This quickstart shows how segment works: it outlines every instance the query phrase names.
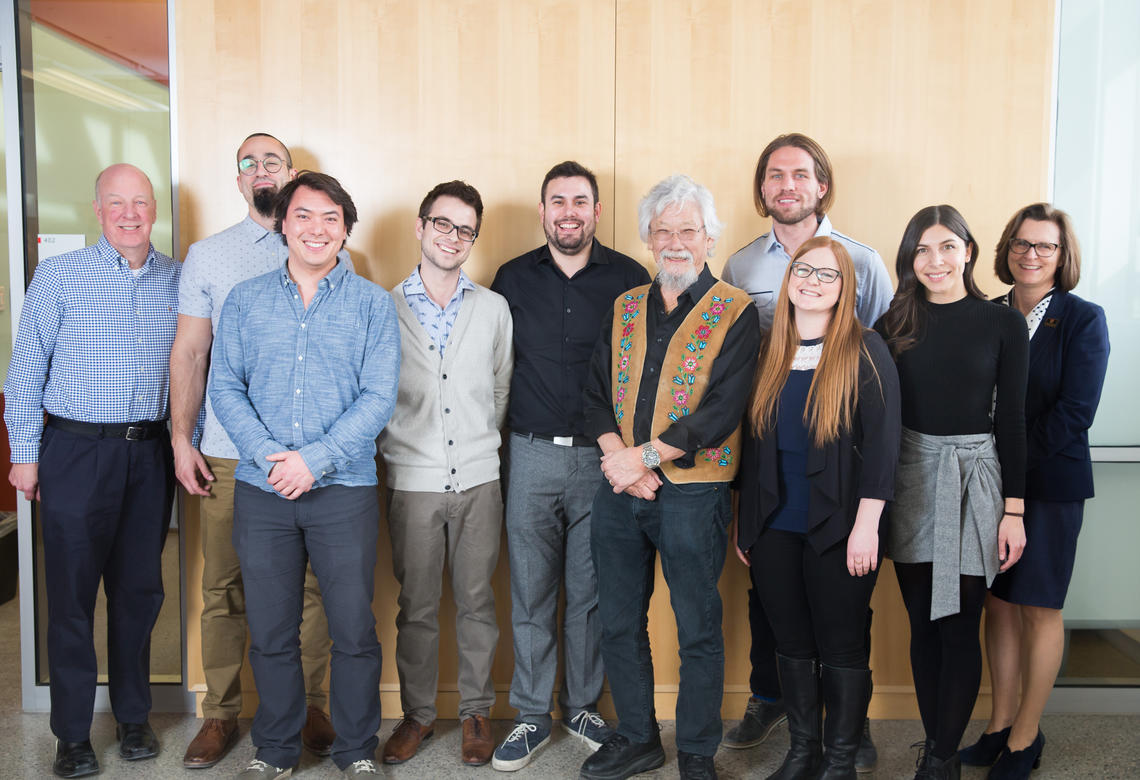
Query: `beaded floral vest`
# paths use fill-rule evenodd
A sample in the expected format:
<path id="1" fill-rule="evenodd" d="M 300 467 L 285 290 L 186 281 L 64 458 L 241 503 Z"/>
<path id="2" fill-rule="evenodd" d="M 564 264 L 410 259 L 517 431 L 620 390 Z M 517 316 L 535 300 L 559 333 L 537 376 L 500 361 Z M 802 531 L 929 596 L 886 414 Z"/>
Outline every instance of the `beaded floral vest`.
<path id="1" fill-rule="evenodd" d="M 667 350 L 654 404 L 651 434 L 654 439 L 673 422 L 697 409 L 707 386 L 711 370 L 728 331 L 750 301 L 744 292 L 718 280 L 697 303 L 674 333 Z M 614 351 L 611 372 L 613 411 L 626 446 L 638 444 L 633 439 L 633 417 L 647 349 L 643 310 L 651 286 L 647 285 L 629 290 L 615 301 L 611 343 Z M 682 469 L 670 462 L 661 464 L 662 471 L 672 483 L 722 482 L 732 480 L 737 472 L 741 433 L 739 424 L 731 435 L 717 446 L 698 450 L 694 456 L 694 468 Z"/>

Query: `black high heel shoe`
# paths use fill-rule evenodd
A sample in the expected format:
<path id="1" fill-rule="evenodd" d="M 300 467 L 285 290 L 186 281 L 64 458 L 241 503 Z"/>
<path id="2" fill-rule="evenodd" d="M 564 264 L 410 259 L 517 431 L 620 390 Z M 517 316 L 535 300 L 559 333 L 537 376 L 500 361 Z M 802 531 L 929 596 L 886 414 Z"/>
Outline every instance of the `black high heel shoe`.
<path id="1" fill-rule="evenodd" d="M 1033 770 L 1039 768 L 1045 740 L 1043 733 L 1039 730 L 1035 739 L 1028 748 L 1017 751 L 1010 751 L 1008 746 L 1003 749 L 997 761 L 991 769 L 988 775 L 988 780 L 1027 780 Z"/>
<path id="2" fill-rule="evenodd" d="M 959 756 L 963 765 L 974 766 L 992 766 L 1005 748 L 1010 734 L 1010 726 L 997 732 L 989 733 L 983 732 L 974 744 L 959 750 Z"/>

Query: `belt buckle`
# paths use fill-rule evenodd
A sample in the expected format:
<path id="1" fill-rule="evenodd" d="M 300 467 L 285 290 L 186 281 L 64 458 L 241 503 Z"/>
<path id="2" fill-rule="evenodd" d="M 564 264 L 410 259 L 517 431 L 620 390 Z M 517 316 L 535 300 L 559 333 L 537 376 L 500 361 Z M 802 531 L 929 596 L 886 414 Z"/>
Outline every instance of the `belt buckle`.
<path id="1" fill-rule="evenodd" d="M 551 440 L 555 445 L 566 447 L 573 447 L 574 436 L 553 436 Z"/>
<path id="2" fill-rule="evenodd" d="M 129 441 L 138 441 L 145 440 L 147 431 L 146 426 L 134 425 L 129 425 L 127 429 L 125 439 Z"/>

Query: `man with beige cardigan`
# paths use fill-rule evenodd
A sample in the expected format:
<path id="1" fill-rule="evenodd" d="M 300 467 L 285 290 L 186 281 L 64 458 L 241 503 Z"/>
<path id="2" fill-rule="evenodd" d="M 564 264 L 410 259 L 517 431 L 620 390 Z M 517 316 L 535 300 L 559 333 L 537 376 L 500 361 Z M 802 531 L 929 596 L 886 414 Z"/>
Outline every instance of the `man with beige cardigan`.
<path id="1" fill-rule="evenodd" d="M 394 572 L 400 585 L 396 662 L 400 680 L 403 717 L 383 748 L 384 763 L 401 763 L 411 758 L 433 732 L 438 684 L 439 608 L 443 562 L 448 563 L 456 606 L 459 712 L 462 723 L 462 762 L 477 766 L 489 762 L 494 747 L 489 718 L 495 696 L 491 673 L 498 633 L 491 578 L 498 559 L 503 511 L 499 480 L 500 429 L 506 415 L 512 363 L 512 320 L 504 298 L 472 282 L 461 269 L 479 233 L 483 208 L 478 191 L 460 180 L 437 185 L 422 201 L 414 228 L 422 250 L 419 265 L 393 292 L 401 330 L 402 361 L 396 411 L 379 441 L 387 465 L 388 513 Z"/>

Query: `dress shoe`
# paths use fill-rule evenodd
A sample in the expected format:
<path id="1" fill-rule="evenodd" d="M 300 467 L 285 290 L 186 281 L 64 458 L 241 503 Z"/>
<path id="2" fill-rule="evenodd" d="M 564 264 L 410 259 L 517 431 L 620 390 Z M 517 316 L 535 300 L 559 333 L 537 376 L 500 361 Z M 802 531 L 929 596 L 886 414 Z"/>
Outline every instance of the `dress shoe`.
<path id="1" fill-rule="evenodd" d="M 957 753 L 946 759 L 940 759 L 933 755 L 934 744 L 933 740 L 927 739 L 922 745 L 915 771 L 914 780 L 960 780 L 961 764 Z"/>
<path id="2" fill-rule="evenodd" d="M 1045 740 L 1043 733 L 1039 730 L 1035 739 L 1028 747 L 1022 750 L 1012 751 L 1006 746 L 991 769 L 988 775 L 988 780 L 1026 780 L 1034 769 L 1039 768 Z"/>
<path id="3" fill-rule="evenodd" d="M 74 778 L 98 773 L 100 769 L 95 753 L 89 740 L 71 743 L 60 740 L 57 744 L 56 756 L 53 765 L 54 774 L 63 778 Z"/>
<path id="4" fill-rule="evenodd" d="M 434 722 L 423 726 L 411 718 L 405 717 L 400 721 L 385 744 L 382 757 L 384 763 L 391 764 L 403 763 L 415 755 L 421 743 L 433 735 Z"/>
<path id="5" fill-rule="evenodd" d="M 583 763 L 579 776 L 584 780 L 619 780 L 664 766 L 665 758 L 659 735 L 655 734 L 649 743 L 631 743 L 629 739 L 616 732 L 604 742 L 598 750 Z"/>
<path id="6" fill-rule="evenodd" d="M 972 766 L 992 766 L 1004 749 L 1010 733 L 1010 726 L 997 732 L 989 733 L 983 732 L 975 743 L 959 751 L 959 756 L 963 765 Z"/>
<path id="7" fill-rule="evenodd" d="M 678 751 L 677 755 L 678 761 L 679 777 L 683 780 L 718 780 L 713 756 L 694 754 Z"/>
<path id="8" fill-rule="evenodd" d="M 492 737 L 491 723 L 487 717 L 480 715 L 472 715 L 462 721 L 462 745 L 461 750 L 462 762 L 469 766 L 482 766 L 490 761 L 495 747 Z"/>
<path id="9" fill-rule="evenodd" d="M 119 753 L 124 760 L 131 761 L 152 758 L 158 755 L 159 745 L 157 738 L 147 721 L 140 724 L 121 723 L 117 725 L 116 733 L 120 742 Z"/>
<path id="10" fill-rule="evenodd" d="M 330 754 L 336 735 L 328 715 L 320 708 L 314 705 L 308 705 L 306 721 L 301 733 L 303 745 L 314 754 L 324 757 Z"/>
<path id="11" fill-rule="evenodd" d="M 237 739 L 239 732 L 236 719 L 205 718 L 198 733 L 189 745 L 184 756 L 183 762 L 184 768 L 195 769 L 208 768 L 217 764 L 225 755 Z"/>

